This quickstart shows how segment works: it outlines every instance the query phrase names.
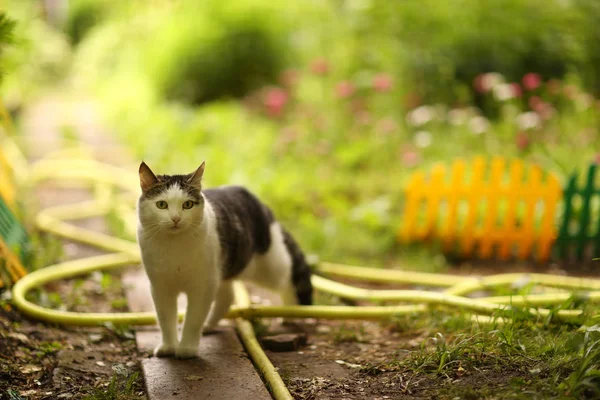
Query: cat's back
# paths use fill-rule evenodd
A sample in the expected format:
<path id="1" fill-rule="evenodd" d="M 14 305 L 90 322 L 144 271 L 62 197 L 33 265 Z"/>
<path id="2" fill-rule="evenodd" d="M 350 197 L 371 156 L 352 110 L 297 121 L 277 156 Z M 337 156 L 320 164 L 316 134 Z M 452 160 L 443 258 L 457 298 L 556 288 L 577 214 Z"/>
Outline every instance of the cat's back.
<path id="1" fill-rule="evenodd" d="M 250 191 L 246 187 L 230 185 L 207 189 L 202 191 L 205 198 L 211 205 L 215 211 L 217 218 L 242 218 L 241 222 L 255 225 L 263 223 L 271 224 L 274 220 L 273 212 Z"/>
<path id="2" fill-rule="evenodd" d="M 275 222 L 275 218 L 271 210 L 257 198 L 254 194 L 244 187 L 240 186 L 224 186 L 202 190 L 203 195 L 214 211 L 218 236 L 222 248 L 225 278 L 232 277 L 242 271 L 254 254 L 264 254 L 269 250 L 271 243 L 271 225 Z"/>

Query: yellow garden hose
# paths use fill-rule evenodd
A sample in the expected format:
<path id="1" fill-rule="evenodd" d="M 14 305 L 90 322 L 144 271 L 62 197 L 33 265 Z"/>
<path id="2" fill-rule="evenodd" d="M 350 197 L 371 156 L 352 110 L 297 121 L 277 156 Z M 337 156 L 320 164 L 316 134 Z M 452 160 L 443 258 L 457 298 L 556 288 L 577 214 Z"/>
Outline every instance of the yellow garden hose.
<path id="1" fill-rule="evenodd" d="M 480 278 L 356 267 L 322 262 L 317 268 L 317 273 L 355 279 L 446 288 L 444 291 L 404 290 L 375 290 L 359 288 L 314 275 L 312 281 L 316 290 L 329 293 L 346 299 L 409 303 L 396 305 L 351 307 L 347 306 L 258 306 L 250 304 L 243 285 L 235 285 L 236 304 L 226 317 L 235 318 L 239 333 L 250 356 L 267 381 L 276 399 L 291 399 L 289 392 L 258 343 L 251 325 L 246 319 L 261 317 L 311 318 L 332 319 L 387 319 L 395 316 L 424 313 L 430 305 L 465 310 L 474 313 L 472 320 L 481 323 L 501 323 L 510 318 L 510 306 L 531 307 L 529 311 L 539 317 L 552 317 L 560 321 L 576 321 L 582 316 L 583 310 L 553 310 L 533 307 L 561 304 L 573 295 L 569 292 L 547 293 L 523 296 L 498 296 L 475 299 L 464 296 L 475 291 L 500 286 L 529 283 L 581 293 L 586 300 L 593 302 L 600 301 L 600 281 L 539 274 L 504 274 Z M 93 272 L 141 263 L 139 251 L 135 242 L 92 231 L 72 225 L 65 221 L 106 215 L 117 210 L 129 234 L 133 234 L 135 223 L 131 207 L 137 196 L 138 179 L 131 172 L 95 161 L 75 150 L 52 155 L 32 165 L 28 172 L 28 184 L 32 186 L 42 181 L 53 180 L 58 184 L 74 183 L 88 186 L 95 190 L 96 199 L 77 204 L 57 206 L 40 211 L 35 221 L 38 228 L 64 238 L 100 248 L 112 253 L 104 255 L 64 262 L 32 272 L 17 282 L 13 289 L 13 303 L 26 315 L 46 322 L 70 325 L 95 325 L 111 322 L 116 324 L 145 325 L 157 323 L 153 312 L 129 313 L 81 313 L 48 309 L 27 301 L 26 294 L 31 290 L 50 282 Z"/>

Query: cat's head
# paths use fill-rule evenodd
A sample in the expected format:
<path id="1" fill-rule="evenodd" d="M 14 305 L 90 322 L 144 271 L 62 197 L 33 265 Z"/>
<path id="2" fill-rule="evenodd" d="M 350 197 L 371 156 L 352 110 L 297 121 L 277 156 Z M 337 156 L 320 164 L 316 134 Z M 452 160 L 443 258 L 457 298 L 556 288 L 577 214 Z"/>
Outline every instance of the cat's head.
<path id="1" fill-rule="evenodd" d="M 138 206 L 139 221 L 143 229 L 149 234 L 164 232 L 175 234 L 184 232 L 193 227 L 197 227 L 202 223 L 204 212 L 204 199 L 201 194 L 201 182 L 204 171 L 205 163 L 201 164 L 195 172 L 185 175 L 155 175 L 143 161 L 139 168 L 139 175 L 142 194 L 139 199 Z"/>

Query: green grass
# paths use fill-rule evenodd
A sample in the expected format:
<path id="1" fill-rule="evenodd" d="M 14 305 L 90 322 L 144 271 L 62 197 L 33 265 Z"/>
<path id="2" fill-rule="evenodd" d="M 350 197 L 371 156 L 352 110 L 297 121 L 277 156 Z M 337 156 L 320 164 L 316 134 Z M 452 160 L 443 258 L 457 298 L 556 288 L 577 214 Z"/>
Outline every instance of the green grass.
<path id="1" fill-rule="evenodd" d="M 98 388 L 93 391 L 94 392 L 83 398 L 86 400 L 125 400 L 138 399 L 142 396 L 137 395 L 142 389 L 143 384 L 142 378 L 137 371 L 133 373 L 123 375 L 115 374 L 106 388 Z"/>
<path id="2" fill-rule="evenodd" d="M 361 326 L 357 332 L 356 327 L 348 327 L 343 324 L 333 332 L 333 339 L 334 343 L 338 344 L 343 343 L 359 343 L 365 341 L 365 334 L 364 327 Z"/>
<path id="3" fill-rule="evenodd" d="M 600 327 L 596 325 L 579 327 L 553 323 L 546 324 L 518 318 L 504 325 L 476 326 L 470 323 L 468 314 L 443 315 L 433 310 L 430 315 L 415 317 L 405 317 L 394 321 L 392 328 L 407 335 L 412 334 L 426 337 L 416 349 L 399 349 L 394 359 L 382 364 L 364 366 L 360 373 L 373 376 L 390 371 L 410 376 L 413 381 L 429 382 L 438 386 L 437 395 L 441 397 L 518 399 L 535 398 L 541 399 L 592 398 L 600 394 Z M 593 323 L 594 311 L 590 311 L 585 323 Z"/>

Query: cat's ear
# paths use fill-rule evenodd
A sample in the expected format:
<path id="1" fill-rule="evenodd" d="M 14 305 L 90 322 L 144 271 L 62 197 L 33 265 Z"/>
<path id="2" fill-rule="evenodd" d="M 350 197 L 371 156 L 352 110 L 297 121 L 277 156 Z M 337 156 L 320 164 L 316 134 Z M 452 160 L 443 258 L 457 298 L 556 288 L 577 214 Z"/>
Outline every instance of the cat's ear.
<path id="1" fill-rule="evenodd" d="M 158 179 L 149 167 L 143 161 L 140 165 L 139 170 L 140 185 L 143 192 L 147 191 L 151 188 L 157 183 L 158 183 Z"/>
<path id="2" fill-rule="evenodd" d="M 192 175 L 189 179 L 187 183 L 193 186 L 199 190 L 201 189 L 201 182 L 203 175 L 205 167 L 205 162 L 203 161 L 202 163 Z"/>

